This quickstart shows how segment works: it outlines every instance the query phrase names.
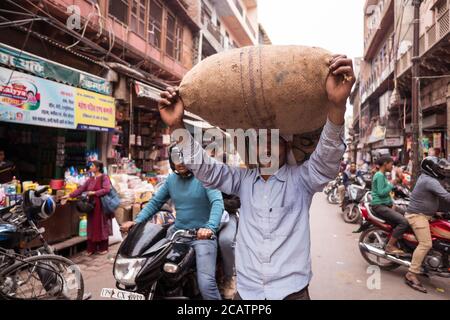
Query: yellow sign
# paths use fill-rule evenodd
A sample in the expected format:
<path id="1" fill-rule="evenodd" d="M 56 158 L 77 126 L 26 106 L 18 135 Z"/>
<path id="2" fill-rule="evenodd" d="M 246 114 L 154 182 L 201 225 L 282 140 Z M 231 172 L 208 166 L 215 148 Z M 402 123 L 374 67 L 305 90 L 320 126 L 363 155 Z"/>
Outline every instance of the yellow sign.
<path id="1" fill-rule="evenodd" d="M 104 131 L 115 128 L 115 107 L 114 98 L 109 96 L 104 95 L 81 89 L 76 89 L 75 98 L 75 122 L 77 125 L 77 129 Z"/>

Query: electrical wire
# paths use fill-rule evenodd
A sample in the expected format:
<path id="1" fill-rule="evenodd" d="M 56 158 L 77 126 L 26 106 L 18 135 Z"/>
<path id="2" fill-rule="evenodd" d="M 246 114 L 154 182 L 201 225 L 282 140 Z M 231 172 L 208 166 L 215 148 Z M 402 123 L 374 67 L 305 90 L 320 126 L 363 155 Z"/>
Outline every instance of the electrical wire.
<path id="1" fill-rule="evenodd" d="M 55 27 L 62 31 L 68 31 L 67 27 L 54 17 L 50 14 L 29 0 L 25 0 L 28 4 L 32 6 L 38 10 L 42 12 L 50 18 L 49 24 L 50 24 Z M 86 42 L 87 40 L 87 44 L 96 50 L 103 52 L 107 50 L 105 49 L 89 40 L 90 39 L 85 39 Z M 119 57 L 115 55 L 112 55 L 113 59 L 122 63 L 126 65 L 128 65 L 128 63 Z M 5 0 L 12 4 L 22 9 L 23 10 L 30 12 L 29 10 L 23 7 L 11 0 Z M 70 29 L 70 35 L 74 37 L 79 39 L 79 37 L 77 33 L 71 31 Z M 108 54 L 111 55 L 111 53 Z"/>
<path id="2" fill-rule="evenodd" d="M 21 49 L 18 55 L 18 58 L 20 58 L 28 42 L 32 29 L 32 28 L 34 24 L 36 16 L 37 18 L 37 13 L 35 13 L 30 25 L 28 28 L 26 36 L 21 48 Z M 4 84 L 2 89 L 0 93 L 0 96 L 3 95 L 3 94 L 7 87 L 10 83 L 15 70 L 11 70 L 11 73 L 7 82 Z"/>

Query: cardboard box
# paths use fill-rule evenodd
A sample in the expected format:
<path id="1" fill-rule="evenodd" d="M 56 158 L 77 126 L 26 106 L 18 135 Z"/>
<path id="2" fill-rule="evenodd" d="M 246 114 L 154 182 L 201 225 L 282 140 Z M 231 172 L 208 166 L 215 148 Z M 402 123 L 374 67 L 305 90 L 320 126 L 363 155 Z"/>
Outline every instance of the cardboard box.
<path id="1" fill-rule="evenodd" d="M 141 204 L 134 204 L 132 208 L 132 220 L 136 220 L 135 219 L 140 212 L 141 210 Z"/>
<path id="2" fill-rule="evenodd" d="M 135 201 L 138 205 L 139 204 L 145 203 L 150 201 L 153 195 L 154 194 L 150 191 L 146 191 L 148 192 L 136 192 L 135 197 Z"/>
<path id="3" fill-rule="evenodd" d="M 131 209 L 119 207 L 115 212 L 115 216 L 118 223 L 120 225 L 125 222 L 130 221 L 131 221 L 132 217 L 132 213 Z"/>

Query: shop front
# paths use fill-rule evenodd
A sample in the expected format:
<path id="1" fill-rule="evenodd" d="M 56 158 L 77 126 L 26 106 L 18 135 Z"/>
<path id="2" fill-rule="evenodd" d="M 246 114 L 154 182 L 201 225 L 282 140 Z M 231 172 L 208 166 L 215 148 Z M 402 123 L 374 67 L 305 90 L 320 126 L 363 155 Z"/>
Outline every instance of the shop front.
<path id="1" fill-rule="evenodd" d="M 423 118 L 422 125 L 423 132 L 422 137 L 423 156 L 430 155 L 430 150 L 432 147 L 434 152 L 433 154 L 439 157 L 446 158 L 447 156 L 446 144 L 447 138 L 447 115 L 443 112 L 441 113 L 435 113 Z"/>
<path id="2" fill-rule="evenodd" d="M 7 206 L 20 199 L 21 192 L 44 185 L 49 186 L 53 195 L 62 195 L 70 192 L 86 179 L 87 162 L 100 158 L 105 151 L 101 143 L 102 137 L 115 128 L 115 99 L 108 95 L 112 89 L 106 80 L 38 57 L 24 52 L 20 55 L 12 48 L 0 45 L 0 63 L 5 67 L 0 67 L 0 145 L 5 154 L 6 160 L 14 164 L 14 178 L 13 182 L 3 181 L 0 190 L 0 206 Z M 81 213 L 77 212 L 73 203 L 58 207 L 55 214 L 41 225 L 46 229 L 45 237 L 50 244 L 60 242 L 78 235 L 78 229 Z"/>

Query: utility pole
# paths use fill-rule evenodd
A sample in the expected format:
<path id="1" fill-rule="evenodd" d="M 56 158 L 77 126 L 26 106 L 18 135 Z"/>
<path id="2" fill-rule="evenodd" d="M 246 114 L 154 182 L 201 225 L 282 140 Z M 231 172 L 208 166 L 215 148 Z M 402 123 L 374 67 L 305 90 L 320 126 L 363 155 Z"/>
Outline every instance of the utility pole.
<path id="1" fill-rule="evenodd" d="M 420 26 L 420 7 L 423 0 L 412 0 L 412 4 L 414 7 L 414 15 L 413 28 L 414 26 L 413 45 L 412 70 L 412 121 L 413 139 L 412 144 L 413 170 L 412 175 L 413 181 L 413 187 L 418 179 L 419 170 L 420 170 L 421 147 L 419 127 L 419 101 L 420 97 L 419 86 L 419 78 L 418 80 L 420 69 L 419 48 Z"/>

